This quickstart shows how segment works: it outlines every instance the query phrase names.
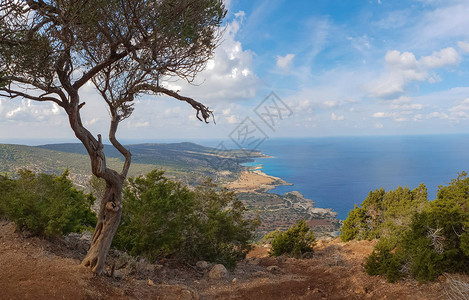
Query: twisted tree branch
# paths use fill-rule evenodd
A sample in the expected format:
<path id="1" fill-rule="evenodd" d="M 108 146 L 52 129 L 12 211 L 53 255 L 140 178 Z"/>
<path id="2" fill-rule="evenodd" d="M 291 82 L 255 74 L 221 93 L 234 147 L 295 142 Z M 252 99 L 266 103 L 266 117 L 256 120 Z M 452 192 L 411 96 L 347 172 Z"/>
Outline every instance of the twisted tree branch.
<path id="1" fill-rule="evenodd" d="M 207 107 L 201 103 L 191 98 L 180 95 L 176 92 L 159 86 L 155 86 L 148 84 L 142 84 L 135 87 L 134 89 L 138 91 L 149 91 L 157 94 L 160 93 L 165 94 L 174 98 L 188 103 L 197 111 L 196 116 L 200 121 L 204 121 L 205 123 L 209 123 L 208 118 L 212 117 L 215 124 L 214 114 L 213 116 L 213 111 L 209 110 L 209 107 Z M 201 119 L 200 114 L 202 117 Z"/>

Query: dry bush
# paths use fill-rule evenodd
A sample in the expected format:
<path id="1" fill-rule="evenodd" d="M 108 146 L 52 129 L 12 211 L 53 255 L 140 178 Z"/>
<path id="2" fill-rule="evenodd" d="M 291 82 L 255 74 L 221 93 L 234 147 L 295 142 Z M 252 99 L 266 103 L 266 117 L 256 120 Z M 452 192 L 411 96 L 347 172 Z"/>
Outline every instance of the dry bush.
<path id="1" fill-rule="evenodd" d="M 445 293 L 448 299 L 461 300 L 469 300 L 469 276 L 460 274 L 445 274 L 446 280 L 445 289 Z"/>

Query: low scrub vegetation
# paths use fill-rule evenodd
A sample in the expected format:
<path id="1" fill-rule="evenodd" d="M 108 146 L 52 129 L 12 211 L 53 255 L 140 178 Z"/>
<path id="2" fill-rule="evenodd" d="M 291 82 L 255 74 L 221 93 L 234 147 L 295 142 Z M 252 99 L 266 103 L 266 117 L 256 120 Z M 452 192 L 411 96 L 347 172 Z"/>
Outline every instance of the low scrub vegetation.
<path id="1" fill-rule="evenodd" d="M 265 239 L 270 242 L 272 246 L 271 250 L 270 255 L 275 256 L 279 256 L 284 254 L 292 256 L 297 258 L 301 257 L 305 253 L 313 253 L 313 247 L 315 243 L 315 238 L 313 233 L 309 227 L 304 220 L 300 220 L 297 224 L 291 227 L 286 231 L 274 231 L 266 235 Z"/>
<path id="2" fill-rule="evenodd" d="M 238 260 L 244 258 L 251 246 L 252 233 L 258 224 L 258 220 L 249 220 L 244 218 L 245 208 L 232 192 L 219 188 L 209 180 L 192 190 L 178 182 L 166 178 L 162 171 L 155 170 L 147 175 L 129 179 L 123 194 L 123 203 L 124 207 L 121 224 L 114 239 L 113 244 L 119 249 L 127 251 L 132 255 L 142 255 L 151 261 L 165 257 L 170 257 L 189 262 L 204 260 L 223 264 L 232 269 Z"/>
<path id="3" fill-rule="evenodd" d="M 385 275 L 389 281 L 393 282 L 407 276 L 411 276 L 422 282 L 433 280 L 443 273 L 469 272 L 469 180 L 466 173 L 462 173 L 447 186 L 440 186 L 435 200 L 429 202 L 426 198 L 426 188 L 422 185 L 412 191 L 407 188 L 399 188 L 394 191 L 386 192 L 382 189 L 371 193 L 360 206 L 352 210 L 342 228 L 341 240 L 380 238 L 368 260 L 364 267 L 369 275 Z"/>
<path id="4" fill-rule="evenodd" d="M 0 214 L 15 223 L 18 228 L 27 230 L 34 234 L 46 237 L 54 237 L 67 234 L 71 232 L 78 232 L 90 228 L 96 224 L 96 216 L 90 209 L 95 197 L 91 195 L 87 195 L 76 189 L 68 178 L 68 171 L 64 172 L 61 176 L 56 176 L 44 174 L 36 174 L 27 170 L 20 170 L 18 173 L 18 179 L 12 179 L 5 176 L 0 176 Z"/>

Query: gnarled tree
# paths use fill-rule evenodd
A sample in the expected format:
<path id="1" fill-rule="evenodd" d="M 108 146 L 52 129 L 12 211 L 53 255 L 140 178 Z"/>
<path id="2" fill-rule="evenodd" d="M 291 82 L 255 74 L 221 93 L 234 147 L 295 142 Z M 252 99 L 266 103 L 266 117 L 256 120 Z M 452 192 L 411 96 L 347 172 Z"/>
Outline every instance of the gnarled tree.
<path id="1" fill-rule="evenodd" d="M 131 115 L 135 97 L 142 94 L 163 94 L 188 103 L 195 109 L 199 120 L 207 122 L 212 113 L 209 108 L 191 98 L 182 96 L 176 91 L 169 90 L 160 84 L 166 77 L 177 77 L 192 81 L 195 75 L 204 68 L 207 61 L 212 55 L 219 39 L 219 29 L 226 12 L 222 0 L 0 0 L 0 96 L 10 98 L 24 98 L 36 101 L 51 101 L 65 110 L 72 130 L 85 147 L 91 160 L 92 173 L 106 182 L 106 189 L 102 200 L 97 223 L 89 251 L 81 264 L 101 275 L 110 244 L 120 222 L 122 206 L 121 201 L 122 187 L 131 163 L 131 153 L 115 138 L 119 123 Z M 112 144 L 125 158 L 123 169 L 119 172 L 107 167 L 100 134 L 96 137 L 83 125 L 80 110 L 85 104 L 80 97 L 80 88 L 91 81 L 107 105 L 110 115 L 109 139 Z"/>

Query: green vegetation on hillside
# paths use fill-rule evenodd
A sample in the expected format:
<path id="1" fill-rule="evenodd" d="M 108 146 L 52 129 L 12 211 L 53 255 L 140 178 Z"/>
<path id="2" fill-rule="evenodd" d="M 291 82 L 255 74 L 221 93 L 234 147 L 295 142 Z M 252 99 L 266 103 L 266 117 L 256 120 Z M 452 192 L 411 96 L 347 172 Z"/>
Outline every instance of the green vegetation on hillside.
<path id="1" fill-rule="evenodd" d="M 214 148 L 202 146 L 197 144 L 186 142 L 180 143 L 161 143 L 157 144 L 153 143 L 126 145 L 127 149 L 132 153 L 132 159 L 133 163 L 152 165 L 164 166 L 171 169 L 181 169 L 186 170 L 192 167 L 207 171 L 214 168 L 218 168 L 217 163 L 220 162 L 224 170 L 234 171 L 238 171 L 242 168 L 239 164 L 252 161 L 252 158 L 261 156 L 260 152 L 251 152 L 240 150 L 223 150 L 219 151 Z M 66 143 L 64 144 L 53 144 L 38 146 L 38 148 L 70 153 L 86 155 L 86 151 L 83 145 L 78 143 Z M 123 161 L 123 155 L 110 145 L 104 145 L 104 150 L 107 158 L 115 158 Z"/>
<path id="2" fill-rule="evenodd" d="M 163 176 L 163 172 L 155 170 L 145 176 L 130 178 L 124 190 L 123 201 L 124 207 L 121 224 L 113 242 L 117 248 L 128 251 L 131 255 L 142 255 L 151 260 L 168 256 L 191 262 L 202 260 L 221 263 L 228 267 L 234 267 L 237 260 L 244 258 L 250 248 L 250 242 L 258 220 L 249 220 L 244 218 L 245 209 L 242 203 L 236 199 L 235 194 L 224 189 L 220 189 L 209 180 L 192 191 L 180 183 L 169 179 Z"/>
<path id="3" fill-rule="evenodd" d="M 399 187 L 395 190 L 386 192 L 383 188 L 371 191 L 368 196 L 363 202 L 361 207 L 357 206 L 350 212 L 341 229 L 341 240 L 346 241 L 356 239 L 361 240 L 366 239 L 370 240 L 382 237 L 396 238 L 408 227 L 415 212 L 421 211 L 424 206 L 428 203 L 427 196 L 427 189 L 424 184 L 420 184 L 420 186 L 411 191 L 408 187 L 403 188 Z"/>
<path id="4" fill-rule="evenodd" d="M 176 143 L 172 144 L 139 144 L 127 146 L 132 154 L 132 164 L 129 171 L 129 176 L 137 176 L 146 174 L 157 168 L 165 171 L 168 177 L 175 178 L 187 184 L 193 185 L 202 184 L 201 178 L 211 177 L 218 182 L 234 180 L 238 171 L 246 169 L 240 164 L 251 161 L 256 157 L 262 156 L 261 152 L 246 152 L 242 150 L 231 150 L 219 151 L 210 147 L 206 147 L 191 143 Z M 38 146 L 34 147 L 21 145 L 0 144 L 0 173 L 7 174 L 14 176 L 19 169 L 25 168 L 37 172 L 57 175 L 63 173 L 66 169 L 70 170 L 70 175 L 74 183 L 85 187 L 91 175 L 91 166 L 89 158 L 83 145 L 78 143 L 66 143 Z M 121 169 L 124 163 L 122 155 L 110 145 L 104 145 L 105 152 L 107 157 L 106 162 L 111 169 Z"/>
<path id="5" fill-rule="evenodd" d="M 67 234 L 71 232 L 79 232 L 96 224 L 96 215 L 89 209 L 94 201 L 94 197 L 90 195 L 86 195 L 82 192 L 74 188 L 72 183 L 67 177 L 69 172 L 65 172 L 60 176 L 56 176 L 44 174 L 36 174 L 27 170 L 19 170 L 18 175 L 19 179 L 15 180 L 11 179 L 6 176 L 0 176 L 0 214 L 15 223 L 18 228 L 27 230 L 35 234 L 47 237 L 53 237 Z"/>
<path id="6" fill-rule="evenodd" d="M 314 253 L 313 247 L 315 244 L 315 238 L 313 233 L 310 228 L 306 223 L 305 220 L 300 220 L 297 224 L 291 227 L 287 230 L 283 232 L 278 230 L 272 232 L 265 236 L 265 239 L 270 242 L 272 246 L 271 250 L 270 255 L 275 256 L 279 256 L 285 254 L 290 255 L 294 257 L 299 258 L 305 253 Z"/>
<path id="7" fill-rule="evenodd" d="M 427 195 L 425 186 L 421 185 L 413 190 L 399 188 L 394 191 L 386 192 L 382 189 L 370 193 L 361 206 L 352 210 L 343 225 L 341 236 L 342 240 L 380 238 L 365 265 L 366 272 L 371 275 L 385 275 L 389 281 L 393 282 L 407 276 L 411 276 L 421 281 L 432 280 L 445 272 L 451 273 L 458 272 L 469 272 L 469 179 L 464 171 L 447 186 L 440 186 L 435 200 L 429 202 L 425 200 Z"/>

